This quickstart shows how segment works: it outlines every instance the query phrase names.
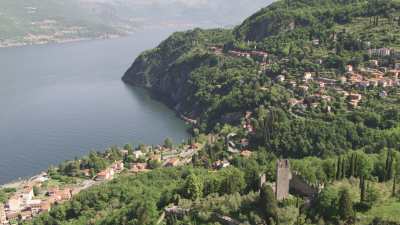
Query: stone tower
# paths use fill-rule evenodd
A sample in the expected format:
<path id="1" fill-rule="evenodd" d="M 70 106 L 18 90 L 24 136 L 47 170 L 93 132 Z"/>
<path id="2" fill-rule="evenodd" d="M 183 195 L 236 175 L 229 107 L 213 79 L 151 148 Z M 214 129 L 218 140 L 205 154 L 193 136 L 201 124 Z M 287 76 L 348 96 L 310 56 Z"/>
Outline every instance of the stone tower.
<path id="1" fill-rule="evenodd" d="M 292 178 L 292 176 L 290 168 L 290 164 L 288 159 L 277 160 L 277 171 L 276 176 L 277 174 L 276 185 L 276 198 L 277 200 L 281 200 L 286 199 L 289 195 L 289 189 L 290 181 Z"/>

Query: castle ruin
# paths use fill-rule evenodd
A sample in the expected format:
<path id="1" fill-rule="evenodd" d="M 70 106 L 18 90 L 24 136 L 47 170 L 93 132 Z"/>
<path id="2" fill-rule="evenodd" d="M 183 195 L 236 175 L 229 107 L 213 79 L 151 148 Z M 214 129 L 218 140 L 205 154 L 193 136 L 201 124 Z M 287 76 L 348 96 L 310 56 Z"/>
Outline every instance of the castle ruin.
<path id="1" fill-rule="evenodd" d="M 302 178 L 299 174 L 295 172 L 292 174 L 290 166 L 290 163 L 288 159 L 280 159 L 282 160 L 277 160 L 276 165 L 276 182 L 273 183 L 267 182 L 266 174 L 261 174 L 259 178 L 259 185 L 260 189 L 264 184 L 270 186 L 275 194 L 276 200 L 280 201 L 288 198 L 290 193 L 304 197 L 309 198 L 314 198 L 318 192 L 318 188 L 309 184 L 307 181 Z"/>

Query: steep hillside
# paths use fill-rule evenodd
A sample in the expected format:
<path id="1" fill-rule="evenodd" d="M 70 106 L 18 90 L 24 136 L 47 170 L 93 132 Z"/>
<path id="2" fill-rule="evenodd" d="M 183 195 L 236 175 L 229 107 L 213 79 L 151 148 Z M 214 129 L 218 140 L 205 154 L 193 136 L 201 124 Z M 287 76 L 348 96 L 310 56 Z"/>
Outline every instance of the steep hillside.
<path id="1" fill-rule="evenodd" d="M 300 1 L 279 1 L 259 11 L 233 30 L 197 30 L 175 34 L 155 49 L 146 52 L 139 56 L 122 79 L 129 83 L 149 88 L 155 96 L 161 98 L 177 111 L 185 116 L 197 121 L 196 127 L 205 132 L 218 131 L 227 123 L 235 126 L 241 124 L 246 120 L 243 116 L 246 111 L 253 112 L 255 118 L 248 119 L 249 133 L 254 146 L 266 146 L 277 154 L 287 156 L 328 155 L 354 149 L 365 148 L 372 152 L 380 151 L 378 148 L 394 146 L 399 134 L 395 128 L 399 125 L 398 116 L 393 117 L 393 112 L 398 110 L 397 77 L 395 69 L 400 56 L 400 3 L 396 1 L 338 1 L 334 0 L 310 1 Z M 276 114 L 273 119 L 269 120 L 264 111 Z M 381 145 L 376 143 L 377 137 L 385 139 L 385 144 Z M 396 139 L 386 140 L 387 135 L 395 135 Z"/>
<path id="2" fill-rule="evenodd" d="M 233 40 L 230 30 L 206 30 L 196 29 L 192 31 L 175 33 L 156 48 L 140 55 L 135 61 L 131 68 L 128 70 L 123 78 L 124 81 L 135 85 L 147 87 L 152 90 L 157 97 L 161 98 L 178 111 L 198 115 L 199 106 L 188 98 L 193 91 L 190 86 L 189 81 L 190 77 L 188 75 L 196 69 L 200 67 L 210 67 L 215 66 L 218 62 L 218 57 L 207 51 L 207 46 L 212 45 L 221 45 L 228 41 Z"/>

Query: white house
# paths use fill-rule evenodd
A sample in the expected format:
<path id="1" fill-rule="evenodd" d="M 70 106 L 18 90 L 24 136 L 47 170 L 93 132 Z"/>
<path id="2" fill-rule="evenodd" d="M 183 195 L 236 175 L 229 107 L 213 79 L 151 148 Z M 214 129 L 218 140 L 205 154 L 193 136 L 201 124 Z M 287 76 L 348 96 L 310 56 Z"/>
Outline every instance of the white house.
<path id="1" fill-rule="evenodd" d="M 353 72 L 353 66 L 351 65 L 347 65 L 346 67 L 346 71 L 349 72 Z"/>
<path id="2" fill-rule="evenodd" d="M 379 94 L 380 97 L 383 98 L 387 96 L 387 92 L 385 91 L 381 91 Z"/>
<path id="3" fill-rule="evenodd" d="M 304 77 L 303 77 L 305 81 L 307 81 L 311 79 L 312 79 L 312 73 L 310 72 L 305 72 L 304 75 Z"/>
<path id="4" fill-rule="evenodd" d="M 318 46 L 320 44 L 320 40 L 318 39 L 313 39 L 312 41 L 313 45 Z"/>
<path id="5" fill-rule="evenodd" d="M 388 48 L 381 48 L 377 49 L 369 49 L 368 53 L 370 54 L 368 55 L 382 57 L 386 56 L 390 56 L 392 52 L 392 49 Z"/>
<path id="6" fill-rule="evenodd" d="M 279 75 L 276 77 L 276 81 L 278 82 L 282 82 L 285 81 L 285 76 L 283 75 Z"/>
<path id="7" fill-rule="evenodd" d="M 144 153 L 143 152 L 139 150 L 140 151 L 133 151 L 133 156 L 134 154 L 135 159 L 137 159 L 144 155 Z"/>
<path id="8" fill-rule="evenodd" d="M 378 67 L 379 65 L 379 61 L 377 60 L 370 60 L 370 65 L 374 67 Z"/>
<path id="9" fill-rule="evenodd" d="M 6 206 L 7 207 L 9 211 L 19 211 L 21 209 L 22 203 L 22 198 L 18 195 L 14 195 L 16 196 L 13 196 L 7 201 Z"/>
<path id="10" fill-rule="evenodd" d="M 26 204 L 33 199 L 34 195 L 33 188 L 34 187 L 29 186 L 25 187 L 21 195 L 22 196 L 23 204 Z"/>

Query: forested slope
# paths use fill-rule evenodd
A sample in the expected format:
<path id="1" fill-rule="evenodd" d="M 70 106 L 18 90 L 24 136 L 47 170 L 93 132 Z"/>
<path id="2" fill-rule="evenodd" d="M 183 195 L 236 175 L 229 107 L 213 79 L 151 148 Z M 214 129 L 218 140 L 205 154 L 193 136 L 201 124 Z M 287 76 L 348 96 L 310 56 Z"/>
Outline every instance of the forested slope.
<path id="1" fill-rule="evenodd" d="M 374 57 L 368 54 L 368 49 L 391 48 L 395 51 L 399 50 L 400 42 L 399 29 L 399 3 L 395 1 L 279 1 L 253 15 L 233 30 L 198 30 L 174 34 L 158 47 L 140 55 L 122 79 L 128 83 L 147 87 L 157 96 L 163 99 L 180 113 L 198 120 L 198 127 L 202 132 L 218 131 L 224 123 L 239 125 L 246 111 L 254 112 L 253 125 L 257 131 L 253 136 L 253 146 L 265 145 L 279 155 L 297 157 L 312 155 L 320 156 L 338 153 L 353 149 L 365 148 L 367 152 L 376 152 L 383 147 L 393 147 L 399 145 L 398 121 L 398 101 L 397 88 L 391 86 L 386 92 L 392 93 L 389 98 L 380 99 L 378 95 L 384 88 L 357 89 L 353 83 L 349 83 L 350 74 L 346 74 L 346 64 L 361 70 L 367 69 Z M 232 57 L 231 51 L 250 51 L 255 49 L 269 53 L 268 60 L 264 64 L 248 57 Z M 347 93 L 362 92 L 362 102 L 359 107 L 349 110 Z M 333 88 L 319 88 L 320 83 L 319 78 L 330 79 L 339 84 L 344 77 L 348 82 Z M 397 56 L 379 58 L 382 67 L 387 71 L 394 65 Z M 306 71 L 314 75 L 316 82 L 309 84 L 303 82 Z M 301 100 L 304 104 L 291 108 L 292 99 Z M 216 53 L 211 49 L 218 46 L 222 48 L 222 53 Z M 274 113 L 274 119 L 269 118 L 265 110 Z M 295 107 L 308 105 L 314 105 L 305 109 Z M 282 82 L 276 82 L 282 76 L 286 79 Z"/>
<path id="2" fill-rule="evenodd" d="M 187 141 L 192 146 L 196 141 L 203 143 L 197 154 L 194 154 L 188 166 L 174 169 L 163 168 L 135 176 L 123 174 L 115 180 L 77 195 L 74 200 L 56 207 L 48 213 L 34 220 L 33 224 L 89 224 L 224 224 L 228 221 L 239 224 L 323 224 L 398 225 L 400 221 L 398 181 L 400 177 L 400 84 L 398 79 L 400 67 L 400 2 L 396 0 L 286 0 L 276 2 L 256 13 L 234 29 L 194 30 L 174 34 L 154 49 L 145 52 L 138 57 L 122 79 L 129 84 L 145 87 L 156 97 L 164 101 L 192 124 L 193 137 Z M 280 158 L 289 158 L 293 174 L 318 192 L 313 196 L 303 196 L 293 192 L 286 199 L 278 201 L 273 189 L 277 176 L 276 162 Z M 153 160 L 148 159 L 147 164 L 153 164 Z M 266 183 L 260 184 L 264 175 Z"/>

